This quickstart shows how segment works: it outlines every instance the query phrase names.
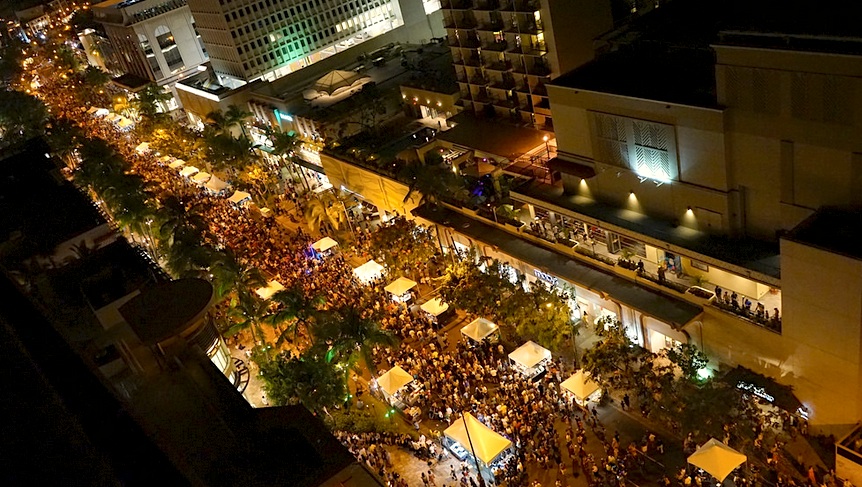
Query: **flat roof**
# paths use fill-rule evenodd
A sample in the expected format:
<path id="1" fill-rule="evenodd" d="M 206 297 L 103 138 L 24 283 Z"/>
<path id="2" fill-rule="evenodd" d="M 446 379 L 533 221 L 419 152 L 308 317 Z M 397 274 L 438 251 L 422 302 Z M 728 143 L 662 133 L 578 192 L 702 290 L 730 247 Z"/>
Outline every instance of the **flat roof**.
<path id="1" fill-rule="evenodd" d="M 518 193 L 578 213 L 684 249 L 776 279 L 780 279 L 780 248 L 778 242 L 767 242 L 746 237 L 728 237 L 715 235 L 681 226 L 675 226 L 670 222 L 615 207 L 582 197 L 564 194 L 562 188 L 535 182 L 513 189 L 513 198 L 518 199 Z"/>
<path id="2" fill-rule="evenodd" d="M 486 120 L 480 119 L 467 112 L 463 112 L 450 119 L 454 127 L 446 131 L 439 132 L 437 138 L 457 145 L 504 157 L 512 161 L 534 148 L 544 143 L 543 138 L 546 135 L 553 137 L 552 133 L 506 123 L 502 123 L 498 120 Z"/>
<path id="3" fill-rule="evenodd" d="M 120 307 L 119 311 L 144 344 L 153 345 L 183 331 L 206 312 L 213 297 L 213 289 L 210 283 L 202 279 L 191 278 L 175 280 L 157 285 L 144 291 Z"/>
<path id="4" fill-rule="evenodd" d="M 659 320 L 681 328 L 702 313 L 703 309 L 682 299 L 667 295 L 638 285 L 628 280 L 561 254 L 529 242 L 502 230 L 443 207 L 435 207 L 424 205 L 413 210 L 414 215 L 451 228 L 469 237 L 498 247 L 502 252 L 592 290 L 605 292 L 617 300 Z"/>
<path id="5" fill-rule="evenodd" d="M 97 310 L 151 283 L 161 276 L 144 257 L 139 250 L 135 249 L 124 239 L 117 239 L 112 243 L 99 249 L 92 255 L 87 257 L 87 262 L 93 272 L 80 283 L 81 290 L 93 309 Z"/>
<path id="6" fill-rule="evenodd" d="M 798 225 L 784 237 L 789 240 L 853 258 L 862 261 L 862 245 L 858 243 L 859 231 L 862 226 L 862 207 L 856 206 L 849 206 L 845 207 L 823 207 Z"/>

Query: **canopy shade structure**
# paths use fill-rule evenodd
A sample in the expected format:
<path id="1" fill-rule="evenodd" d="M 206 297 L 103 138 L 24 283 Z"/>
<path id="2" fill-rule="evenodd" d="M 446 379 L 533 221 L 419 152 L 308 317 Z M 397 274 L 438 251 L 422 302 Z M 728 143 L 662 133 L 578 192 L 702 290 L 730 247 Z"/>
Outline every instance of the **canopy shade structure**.
<path id="1" fill-rule="evenodd" d="M 314 84 L 313 89 L 318 92 L 330 95 L 334 94 L 337 90 L 355 85 L 361 80 L 367 77 L 353 71 L 333 70 L 322 77 Z"/>
<path id="2" fill-rule="evenodd" d="M 97 117 L 104 117 L 108 115 L 109 113 L 108 109 L 102 108 L 97 108 L 93 115 Z"/>
<path id="3" fill-rule="evenodd" d="M 210 180 L 212 176 L 210 173 L 206 172 L 200 172 L 191 178 L 193 182 L 199 185 L 202 185 Z"/>
<path id="4" fill-rule="evenodd" d="M 120 117 L 117 123 L 119 128 L 123 128 L 124 129 L 132 126 L 134 123 L 133 121 L 129 119 L 124 117 Z"/>
<path id="5" fill-rule="evenodd" d="M 600 389 L 600 386 L 590 378 L 590 375 L 582 370 L 580 370 L 560 384 L 561 387 L 575 395 L 578 399 L 583 400 L 587 399 L 593 394 Z"/>
<path id="6" fill-rule="evenodd" d="M 339 244 L 335 240 L 329 237 L 325 237 L 313 243 L 312 246 L 313 249 L 318 252 L 324 252 L 332 248 L 337 246 Z"/>
<path id="7" fill-rule="evenodd" d="M 400 296 L 404 294 L 417 285 L 416 281 L 403 277 L 399 277 L 398 279 L 388 285 L 384 289 L 385 291 L 396 296 Z"/>
<path id="8" fill-rule="evenodd" d="M 228 199 L 231 203 L 235 204 L 239 204 L 248 199 L 250 199 L 250 194 L 246 192 L 240 191 L 235 191 Z"/>
<path id="9" fill-rule="evenodd" d="M 475 341 L 479 342 L 486 338 L 497 331 L 499 327 L 494 323 L 484 318 L 478 318 L 473 321 L 461 329 L 462 334 Z"/>
<path id="10" fill-rule="evenodd" d="M 215 193 L 218 193 L 228 188 L 230 185 L 216 176 L 212 176 L 209 180 L 205 185 L 206 189 L 207 189 Z"/>
<path id="11" fill-rule="evenodd" d="M 185 165 L 185 161 L 180 159 L 177 159 L 172 162 L 167 166 L 172 169 L 176 169 L 181 167 Z"/>
<path id="12" fill-rule="evenodd" d="M 111 122 L 113 122 L 117 120 L 121 117 L 121 115 L 114 113 L 108 113 L 105 118 L 107 120 Z"/>
<path id="13" fill-rule="evenodd" d="M 425 312 L 431 315 L 436 317 L 447 311 L 449 309 L 449 305 L 443 302 L 441 298 L 434 298 L 421 305 L 420 308 Z"/>
<path id="14" fill-rule="evenodd" d="M 511 442 L 482 423 L 470 413 L 465 413 L 463 417 L 454 421 L 451 426 L 444 431 L 444 435 L 456 441 L 468 451 L 472 451 L 475 457 L 487 465 L 491 463 L 502 453 L 511 446 Z"/>
<path id="15" fill-rule="evenodd" d="M 384 267 L 373 260 L 371 260 L 353 270 L 355 276 L 362 282 L 367 283 L 378 277 L 382 274 Z"/>
<path id="16" fill-rule="evenodd" d="M 381 390 L 387 394 L 392 395 L 405 386 L 413 381 L 413 377 L 399 366 L 395 366 L 377 379 L 377 383 Z"/>
<path id="17" fill-rule="evenodd" d="M 184 167 L 180 172 L 180 175 L 184 177 L 189 177 L 199 172 L 199 169 L 193 166 L 186 166 L 188 167 Z"/>
<path id="18" fill-rule="evenodd" d="M 747 456 L 737 451 L 714 438 L 712 438 L 686 459 L 691 464 L 701 468 L 721 482 L 736 468 L 747 461 Z"/>
<path id="19" fill-rule="evenodd" d="M 263 287 L 256 290 L 255 293 L 263 299 L 266 300 L 270 299 L 274 294 L 280 291 L 285 289 L 283 285 L 277 281 L 272 280 L 268 282 L 267 287 Z"/>
<path id="20" fill-rule="evenodd" d="M 92 115 L 97 111 L 100 109 L 97 107 L 91 107 L 85 112 L 89 115 Z"/>
<path id="21" fill-rule="evenodd" d="M 142 142 L 142 143 L 135 147 L 135 152 L 142 154 L 148 152 L 149 152 L 149 144 L 146 142 Z"/>
<path id="22" fill-rule="evenodd" d="M 551 358 L 551 352 L 532 341 L 528 341 L 509 355 L 509 359 L 527 369 L 531 369 L 539 364 L 543 361 Z"/>

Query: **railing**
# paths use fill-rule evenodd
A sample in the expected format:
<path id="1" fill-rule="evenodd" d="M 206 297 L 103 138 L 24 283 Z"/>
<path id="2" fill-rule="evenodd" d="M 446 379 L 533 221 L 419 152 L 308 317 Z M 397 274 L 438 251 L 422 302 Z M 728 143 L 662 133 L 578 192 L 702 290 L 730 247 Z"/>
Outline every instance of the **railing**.
<path id="1" fill-rule="evenodd" d="M 781 319 L 773 317 L 767 318 L 763 315 L 756 312 L 752 312 L 749 308 L 745 308 L 737 304 L 729 304 L 721 301 L 716 298 L 709 303 L 715 307 L 766 329 L 781 334 Z"/>

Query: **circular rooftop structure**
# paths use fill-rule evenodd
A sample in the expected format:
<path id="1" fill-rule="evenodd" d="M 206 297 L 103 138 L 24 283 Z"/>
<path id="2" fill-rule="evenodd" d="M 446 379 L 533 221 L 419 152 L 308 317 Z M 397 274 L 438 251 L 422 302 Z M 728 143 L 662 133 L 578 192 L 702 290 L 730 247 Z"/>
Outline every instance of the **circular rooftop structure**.
<path id="1" fill-rule="evenodd" d="M 201 319 L 209 309 L 213 298 L 213 289 L 210 283 L 203 279 L 191 278 L 170 281 L 145 290 L 119 308 L 120 313 L 145 345 L 153 345 L 180 334 Z"/>

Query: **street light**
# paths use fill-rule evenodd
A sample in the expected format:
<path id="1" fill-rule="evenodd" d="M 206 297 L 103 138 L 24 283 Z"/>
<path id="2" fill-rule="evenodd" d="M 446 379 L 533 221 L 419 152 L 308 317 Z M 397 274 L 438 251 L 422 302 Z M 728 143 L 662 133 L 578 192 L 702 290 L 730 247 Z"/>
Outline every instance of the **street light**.
<path id="1" fill-rule="evenodd" d="M 546 147 L 546 151 L 548 159 L 550 159 L 549 139 L 549 137 L 548 135 L 544 135 L 543 137 L 543 141 L 544 141 Z"/>

